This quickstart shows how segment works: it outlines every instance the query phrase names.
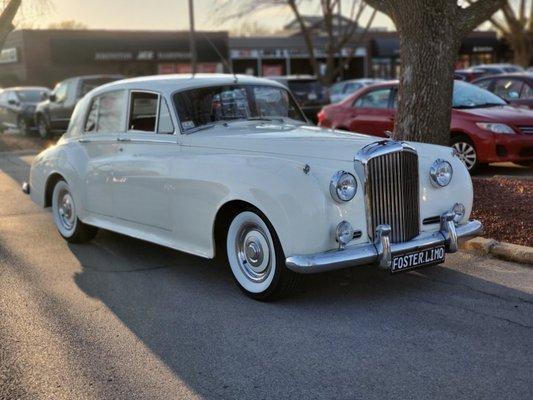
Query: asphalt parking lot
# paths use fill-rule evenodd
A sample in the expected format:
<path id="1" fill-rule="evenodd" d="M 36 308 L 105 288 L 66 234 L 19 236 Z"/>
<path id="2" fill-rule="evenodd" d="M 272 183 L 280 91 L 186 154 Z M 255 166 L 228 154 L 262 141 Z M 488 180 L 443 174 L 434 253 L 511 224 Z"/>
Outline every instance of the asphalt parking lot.
<path id="1" fill-rule="evenodd" d="M 31 155 L 0 154 L 0 399 L 179 399 L 184 398 L 217 399 L 249 398 L 254 399 L 380 399 L 387 398 L 522 399 L 533 398 L 533 268 L 461 253 L 452 255 L 444 265 L 393 276 L 368 268 L 308 276 L 293 297 L 276 303 L 257 303 L 243 296 L 234 284 L 228 267 L 102 230 L 91 245 L 68 245 L 56 232 L 49 211 L 39 209 L 20 190 L 20 183 L 27 178 Z"/>

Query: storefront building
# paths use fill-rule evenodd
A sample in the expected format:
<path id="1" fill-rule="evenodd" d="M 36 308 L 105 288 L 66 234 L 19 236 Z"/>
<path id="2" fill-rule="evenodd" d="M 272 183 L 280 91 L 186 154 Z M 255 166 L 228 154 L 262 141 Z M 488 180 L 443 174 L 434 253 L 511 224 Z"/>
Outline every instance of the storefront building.
<path id="1" fill-rule="evenodd" d="M 122 74 L 126 76 L 134 76 L 190 72 L 191 57 L 188 32 L 155 31 L 55 30 L 19 30 L 10 34 L 0 55 L 0 86 L 25 85 L 43 85 L 51 87 L 57 82 L 72 76 L 95 74 Z M 232 72 L 260 76 L 313 74 L 307 47 L 302 35 L 258 37 L 229 38 L 227 32 L 197 32 L 198 72 Z M 390 79 L 398 77 L 400 65 L 399 41 L 396 32 L 373 30 L 368 33 L 364 42 L 348 44 L 341 54 L 336 55 L 337 60 L 351 58 L 343 72 L 341 79 L 369 77 Z M 495 32 L 474 32 L 463 40 L 456 68 L 463 68 L 482 63 L 501 62 L 509 59 L 509 50 L 496 36 Z M 321 68 L 325 68 L 327 38 L 319 35 L 315 39 L 315 52 Z"/>
<path id="2" fill-rule="evenodd" d="M 94 74 L 122 74 L 126 76 L 134 76 L 190 72 L 191 57 L 188 32 L 127 31 L 83 30 L 74 31 L 56 30 L 21 30 L 10 33 L 0 57 L 0 85 L 39 85 L 52 86 L 56 82 L 72 76 Z M 228 32 L 198 32 L 196 43 L 199 72 L 224 72 L 229 70 Z"/>

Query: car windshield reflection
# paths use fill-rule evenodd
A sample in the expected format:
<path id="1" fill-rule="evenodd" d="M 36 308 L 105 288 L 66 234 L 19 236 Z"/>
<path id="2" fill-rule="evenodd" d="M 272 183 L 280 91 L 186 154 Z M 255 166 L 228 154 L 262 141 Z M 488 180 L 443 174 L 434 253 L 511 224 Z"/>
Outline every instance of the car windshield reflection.
<path id="1" fill-rule="evenodd" d="M 236 121 L 251 121 L 282 122 L 289 120 L 299 123 L 306 123 L 307 121 L 287 90 L 273 86 L 259 85 L 234 85 L 230 86 L 221 86 L 198 88 L 176 93 L 173 98 L 181 125 L 184 132 L 191 133 Z"/>

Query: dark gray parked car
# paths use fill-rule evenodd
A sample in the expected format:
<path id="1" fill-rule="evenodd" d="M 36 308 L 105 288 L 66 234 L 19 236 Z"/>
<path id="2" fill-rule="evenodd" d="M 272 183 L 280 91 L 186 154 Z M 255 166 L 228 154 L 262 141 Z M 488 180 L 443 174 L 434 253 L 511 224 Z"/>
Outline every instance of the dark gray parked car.
<path id="1" fill-rule="evenodd" d="M 44 138 L 48 137 L 52 132 L 63 132 L 67 129 L 71 115 L 77 102 L 86 94 L 93 89 L 104 84 L 125 78 L 121 75 L 93 75 L 74 77 L 59 82 L 55 87 L 48 99 L 38 104 L 35 115 L 35 117 L 40 136 Z"/>
<path id="2" fill-rule="evenodd" d="M 43 87 L 14 87 L 3 89 L 0 93 L 0 131 L 2 132 L 8 129 L 18 129 L 20 133 L 25 135 L 30 133 L 35 127 L 34 114 L 38 103 L 48 96 L 50 89 Z"/>

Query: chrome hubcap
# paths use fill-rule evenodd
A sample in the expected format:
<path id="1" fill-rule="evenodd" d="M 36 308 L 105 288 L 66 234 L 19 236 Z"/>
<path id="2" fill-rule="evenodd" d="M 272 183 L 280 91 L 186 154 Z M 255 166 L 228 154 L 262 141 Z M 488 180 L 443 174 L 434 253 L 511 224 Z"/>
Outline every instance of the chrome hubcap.
<path id="1" fill-rule="evenodd" d="M 74 225 L 75 220 L 75 216 L 72 195 L 67 191 L 63 191 L 58 198 L 58 213 L 60 221 L 64 228 L 68 230 L 72 229 Z"/>
<path id="2" fill-rule="evenodd" d="M 268 275 L 271 268 L 270 257 L 270 247 L 265 234 L 260 227 L 255 225 L 244 225 L 239 231 L 237 235 L 236 246 L 236 253 L 240 268 L 246 277 L 254 282 L 262 282 Z"/>
<path id="3" fill-rule="evenodd" d="M 472 145 L 468 143 L 464 142 L 458 142 L 453 144 L 452 148 L 456 151 L 459 158 L 466 166 L 469 170 L 475 165 L 477 158 L 476 152 Z"/>

